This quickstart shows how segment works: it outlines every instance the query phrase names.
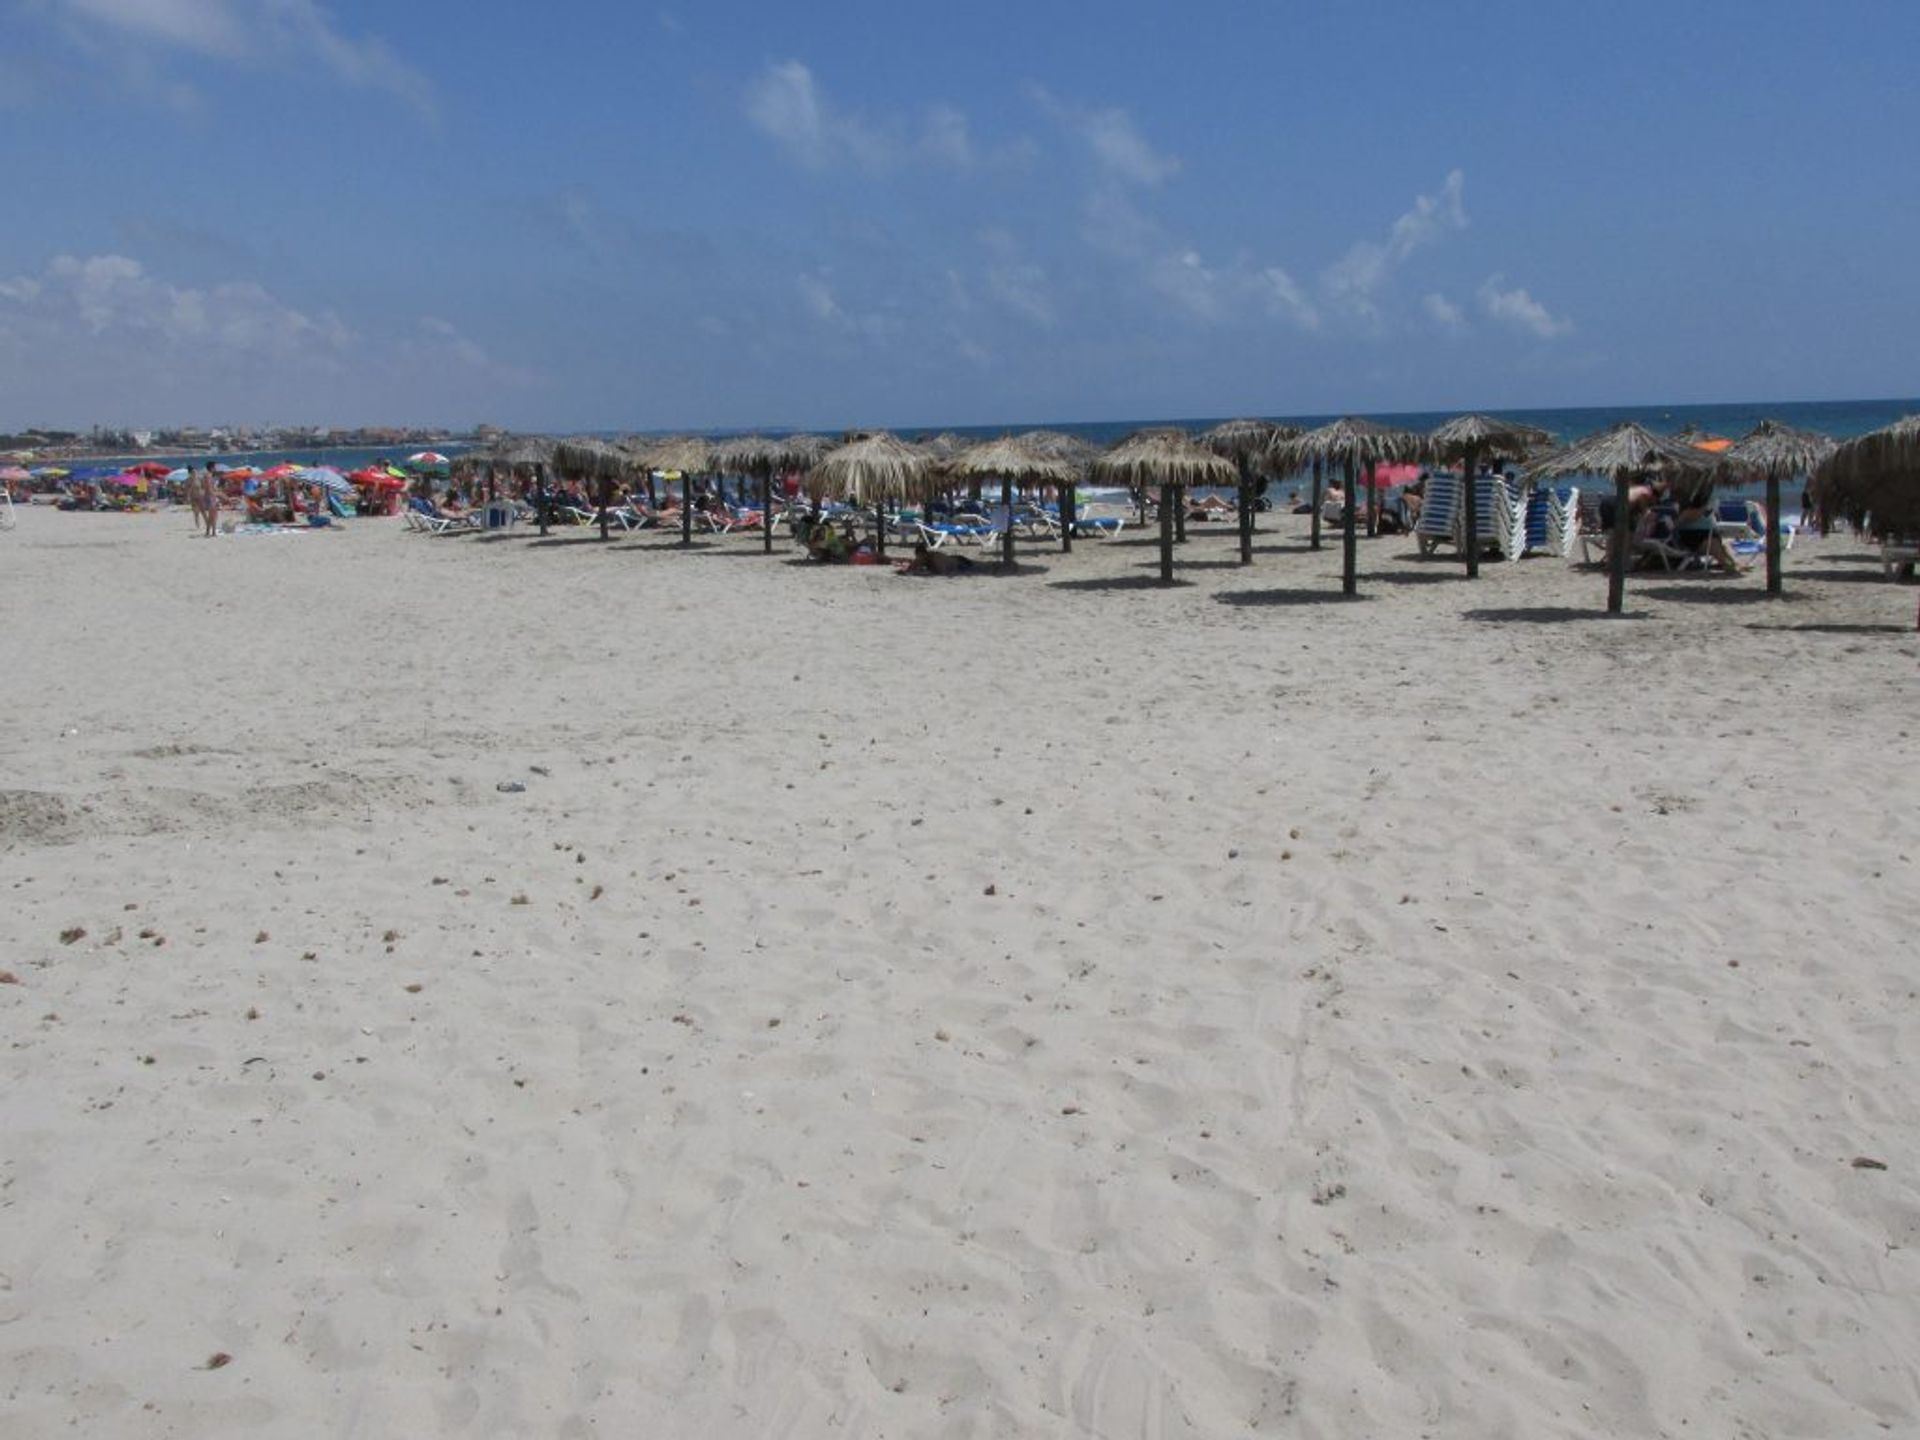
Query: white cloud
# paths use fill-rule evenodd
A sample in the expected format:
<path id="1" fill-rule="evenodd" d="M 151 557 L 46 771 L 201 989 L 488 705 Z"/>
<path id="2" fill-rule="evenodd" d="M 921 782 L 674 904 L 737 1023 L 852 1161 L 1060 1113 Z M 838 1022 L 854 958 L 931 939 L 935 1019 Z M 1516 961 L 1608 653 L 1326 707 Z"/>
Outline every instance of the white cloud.
<path id="1" fill-rule="evenodd" d="M 984 277 L 984 289 L 990 297 L 1012 312 L 1043 328 L 1053 327 L 1057 316 L 1045 269 L 1026 257 L 1019 243 L 1011 233 L 1000 229 L 988 229 L 980 237 L 991 258 Z"/>
<path id="2" fill-rule="evenodd" d="M 1118 107 L 1088 108 L 1072 105 L 1037 85 L 1029 87 L 1031 95 L 1041 107 L 1082 141 L 1103 171 L 1119 181 L 1147 187 L 1156 186 L 1179 172 L 1181 163 L 1178 157 L 1158 150 L 1141 135 L 1129 113 Z"/>
<path id="3" fill-rule="evenodd" d="M 965 113 L 950 104 L 932 104 L 916 125 L 902 118 L 871 119 L 841 108 L 827 98 L 810 68 L 798 59 L 772 63 L 748 88 L 743 106 L 750 122 L 808 169 L 824 170 L 844 163 L 875 173 L 893 170 L 917 158 L 965 171 L 982 162 Z M 1027 148 L 1017 144 L 990 158 L 1015 164 L 1028 156 Z"/>
<path id="4" fill-rule="evenodd" d="M 963 112 L 949 105 L 934 105 L 929 111 L 921 149 L 932 158 L 942 160 L 958 168 L 969 168 L 975 163 L 975 154 L 967 119 Z"/>
<path id="5" fill-rule="evenodd" d="M 823 278 L 817 275 L 803 274 L 796 279 L 803 306 L 809 314 L 819 321 L 843 326 L 849 323 L 832 290 Z"/>
<path id="6" fill-rule="evenodd" d="M 1379 293 L 1412 253 L 1440 239 L 1446 232 L 1464 229 L 1468 223 L 1463 204 L 1464 173 L 1456 168 L 1448 174 L 1439 194 L 1417 196 L 1412 207 L 1395 220 L 1385 241 L 1357 241 L 1322 274 L 1322 288 L 1329 302 L 1371 321 L 1379 318 Z"/>
<path id="7" fill-rule="evenodd" d="M 1269 266 L 1260 271 L 1256 279 L 1266 301 L 1268 314 L 1289 319 L 1303 329 L 1317 329 L 1321 321 L 1318 312 L 1303 290 L 1286 271 L 1276 266 Z"/>
<path id="8" fill-rule="evenodd" d="M 50 0 L 51 9 L 64 21 L 70 34 L 87 43 L 119 45 L 123 55 L 142 65 L 151 63 L 156 46 L 248 67 L 315 62 L 348 85 L 391 92 L 431 114 L 433 103 L 431 82 L 376 36 L 351 37 L 341 32 L 328 9 L 314 0 Z"/>
<path id="9" fill-rule="evenodd" d="M 430 366 L 440 370 L 464 371 L 472 377 L 486 379 L 517 387 L 534 384 L 538 377 L 526 367 L 498 360 L 480 344 L 447 320 L 431 316 L 421 316 L 417 324 L 417 333 L 408 339 L 404 347 L 406 364 L 411 368 Z"/>
<path id="10" fill-rule="evenodd" d="M 1429 319 L 1441 329 L 1453 332 L 1465 331 L 1467 324 L 1462 308 L 1438 292 L 1425 294 L 1422 300 L 1422 309 Z"/>
<path id="11" fill-rule="evenodd" d="M 1478 291 L 1479 304 L 1488 315 L 1520 331 L 1542 339 L 1548 339 L 1569 333 L 1574 328 L 1570 319 L 1554 316 L 1523 287 L 1502 288 L 1504 276 L 1496 274 L 1487 279 Z"/>
<path id="12" fill-rule="evenodd" d="M 149 275 L 138 260 L 113 254 L 85 257 L 57 256 L 39 277 L 21 276 L 0 284 L 1 313 L 24 332 L 81 331 L 97 340 L 171 348 L 207 348 L 224 354 L 269 357 L 343 351 L 352 340 L 351 332 L 331 311 L 314 317 L 284 304 L 254 281 L 228 281 L 205 288 L 178 287 Z"/>
<path id="13" fill-rule="evenodd" d="M 332 311 L 303 311 L 251 278 L 185 285 L 155 274 L 134 257 L 111 254 L 55 256 L 38 273 L 0 278 L 0 394 L 10 415 L 81 424 L 238 416 L 260 419 L 297 413 L 330 420 L 359 419 L 401 400 L 410 405 L 492 404 L 539 381 L 534 371 L 499 359 L 448 320 L 428 315 L 396 331 L 364 337 Z"/>

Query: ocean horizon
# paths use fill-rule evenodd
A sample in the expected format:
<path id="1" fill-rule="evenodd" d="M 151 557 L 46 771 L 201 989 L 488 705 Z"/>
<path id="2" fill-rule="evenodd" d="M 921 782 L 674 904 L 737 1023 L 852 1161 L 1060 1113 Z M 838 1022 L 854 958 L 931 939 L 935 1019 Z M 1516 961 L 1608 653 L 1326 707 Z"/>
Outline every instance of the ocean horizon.
<path id="1" fill-rule="evenodd" d="M 1488 412 L 1544 429 L 1564 442 L 1624 421 L 1636 421 L 1661 434 L 1689 430 L 1736 439 L 1767 417 L 1846 440 L 1920 411 L 1920 398 L 1810 401 L 1626 405 L 1507 409 Z M 1060 431 L 1104 448 L 1140 428 L 1171 426 L 1197 431 L 1239 416 L 1159 416 L 1107 421 L 1045 421 L 983 425 L 930 425 L 889 427 L 907 439 L 946 433 L 972 440 L 1037 429 Z M 217 458 L 268 466 L 287 461 L 352 469 L 384 459 L 399 460 L 402 452 L 392 447 L 303 448 L 224 452 Z M 788 434 L 807 427 L 720 427 L 698 430 L 611 429 L 575 432 L 605 438 L 626 435 L 697 434 L 708 437 L 727 437 L 750 433 Z M 1408 429 L 1429 430 L 1462 411 L 1349 412 Z M 1257 417 L 1310 428 L 1340 417 L 1333 414 L 1274 414 Z M 175 464 L 203 461 L 207 455 L 154 453 L 138 457 Z M 470 443 L 450 441 L 438 447 L 451 455 L 472 447 Z M 78 463 L 137 457 L 101 455 Z M 1756 490 L 1758 486 L 1734 486 L 1728 493 Z"/>

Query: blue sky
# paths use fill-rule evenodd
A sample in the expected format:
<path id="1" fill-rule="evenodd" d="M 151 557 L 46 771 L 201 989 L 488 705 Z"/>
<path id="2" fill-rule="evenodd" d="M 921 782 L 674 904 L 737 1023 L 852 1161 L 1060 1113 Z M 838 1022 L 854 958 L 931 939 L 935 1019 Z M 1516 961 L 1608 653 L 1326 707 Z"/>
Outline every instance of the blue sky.
<path id="1" fill-rule="evenodd" d="M 675 3 L 244 0 L 0 0 L 0 162 L 8 197 L 0 238 L 0 424 L 496 422 L 531 429 L 983 424 L 1178 416 L 1890 396 L 1920 393 L 1920 87 L 1911 78 L 1920 7 L 1907 3 L 1227 3 Z"/>

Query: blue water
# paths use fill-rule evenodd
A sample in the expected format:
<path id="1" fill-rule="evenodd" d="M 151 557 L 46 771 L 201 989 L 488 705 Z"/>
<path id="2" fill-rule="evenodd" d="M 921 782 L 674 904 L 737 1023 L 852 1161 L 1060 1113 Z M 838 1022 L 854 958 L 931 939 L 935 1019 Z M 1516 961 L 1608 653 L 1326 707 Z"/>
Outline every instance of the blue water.
<path id="1" fill-rule="evenodd" d="M 1766 417 L 1845 440 L 1920 411 L 1920 398 L 1905 399 L 1588 407 L 1502 410 L 1493 413 L 1542 428 L 1565 442 L 1629 419 L 1660 433 L 1674 433 L 1686 428 L 1736 439 Z M 1104 447 L 1145 426 L 1174 426 L 1198 432 L 1231 417 L 1172 417 L 1094 422 L 1032 422 L 1007 425 L 903 428 L 898 433 L 911 439 L 945 430 L 966 438 L 985 438 L 1032 429 L 1058 430 Z M 285 461 L 308 465 L 325 464 L 347 472 L 377 461 L 401 461 L 408 450 L 362 448 L 231 453 L 217 457 L 225 465 L 247 464 L 264 469 Z M 1408 429 L 1428 431 L 1459 411 L 1376 413 L 1367 418 Z M 1262 417 L 1310 429 L 1339 417 L 1332 415 L 1274 415 Z M 151 456 L 173 466 L 204 462 L 203 456 Z M 466 447 L 450 443 L 434 447 L 453 457 Z M 102 463 L 81 460 L 74 465 Z"/>
<path id="2" fill-rule="evenodd" d="M 1687 427 L 1736 440 L 1766 417 L 1845 440 L 1920 411 L 1920 398 L 1810 402 L 1762 402 L 1704 405 L 1661 405 L 1502 410 L 1488 412 L 1545 429 L 1564 443 L 1629 419 L 1659 433 L 1675 433 Z M 984 438 L 1019 430 L 1045 428 L 1075 435 L 1105 446 L 1146 425 L 1170 425 L 1199 432 L 1232 417 L 1221 417 L 953 428 L 955 435 Z M 1366 418 L 1412 430 L 1428 431 L 1461 412 L 1456 411 L 1369 413 Z M 1274 415 L 1261 417 L 1309 429 L 1331 422 L 1337 415 Z M 899 432 L 909 436 L 935 432 L 924 428 Z"/>
<path id="3" fill-rule="evenodd" d="M 188 455 L 144 454 L 133 458 L 142 462 L 154 461 L 176 467 L 191 465 L 198 468 L 209 460 L 226 467 L 250 466 L 263 471 L 285 462 L 306 466 L 330 466 L 345 473 L 382 461 L 399 465 L 407 455 L 427 448 L 455 458 L 470 446 L 448 443 L 429 446 L 413 445 L 402 448 L 334 448 L 233 452 L 210 455 L 199 453 Z M 66 469 L 107 467 L 112 462 L 104 457 L 50 462 Z"/>

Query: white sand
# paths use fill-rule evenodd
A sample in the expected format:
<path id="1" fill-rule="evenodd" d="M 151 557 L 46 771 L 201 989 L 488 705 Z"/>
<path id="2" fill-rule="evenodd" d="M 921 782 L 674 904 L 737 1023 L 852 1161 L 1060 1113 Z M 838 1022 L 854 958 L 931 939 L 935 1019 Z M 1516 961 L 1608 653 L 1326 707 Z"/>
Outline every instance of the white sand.
<path id="1" fill-rule="evenodd" d="M 0 1025 L 0 1433 L 108 1436 L 1852 1436 L 1920 1433 L 1920 1129 L 1915 596 L 1838 538 L 1795 548 L 1786 603 L 1764 604 L 1757 582 L 1634 578 L 1631 619 L 1597 619 L 1605 579 L 1549 559 L 1490 566 L 1474 588 L 1390 538 L 1363 546 L 1364 601 L 1332 604 L 1338 549 L 1304 555 L 1285 516 L 1248 572 L 1222 528 L 1187 546 L 1180 589 L 1137 588 L 1153 550 L 1085 545 L 1015 577 L 916 580 L 760 558 L 756 542 L 434 540 L 371 521 L 329 535 L 193 540 L 186 519 L 32 513 L 0 541 L 0 754 Z"/>

